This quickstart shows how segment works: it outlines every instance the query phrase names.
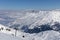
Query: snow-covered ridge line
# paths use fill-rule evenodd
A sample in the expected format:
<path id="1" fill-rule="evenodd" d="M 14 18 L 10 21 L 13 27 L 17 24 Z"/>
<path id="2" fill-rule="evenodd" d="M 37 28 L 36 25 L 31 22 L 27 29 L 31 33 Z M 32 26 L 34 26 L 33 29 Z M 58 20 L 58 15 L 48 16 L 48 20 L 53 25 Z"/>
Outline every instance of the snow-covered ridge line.
<path id="1" fill-rule="evenodd" d="M 10 28 L 0 24 L 0 32 L 11 35 L 15 36 L 19 36 L 19 35 L 23 34 L 23 33 L 17 30 Z"/>
<path id="2" fill-rule="evenodd" d="M 53 22 L 51 23 L 58 21 L 56 22 L 60 22 L 60 10 L 58 9 L 54 9 L 56 10 L 47 10 L 49 11 L 43 10 L 37 10 L 39 11 L 35 10 L 28 10 L 16 11 L 4 11 L 0 12 L 3 13 L 7 15 L 8 16 L 12 17 L 13 18 L 17 18 L 12 22 L 7 25 L 11 26 L 18 23 L 19 25 L 20 23 L 20 27 L 24 26 L 25 25 L 29 25 L 29 28 L 34 28 L 34 26 L 40 25 L 48 23 L 49 23 Z"/>
<path id="3" fill-rule="evenodd" d="M 46 11 L 40 10 L 42 11 L 38 11 L 38 13 L 32 12 L 31 13 L 27 11 L 27 12 L 22 14 L 22 17 L 19 18 L 19 17 L 13 22 L 11 23 L 13 24 L 17 23 L 20 24 L 20 27 L 24 25 L 29 25 L 30 28 L 33 28 L 35 26 L 44 24 L 49 23 L 53 22 L 51 23 L 56 22 L 60 22 L 60 10 L 54 10 Z"/>
<path id="4" fill-rule="evenodd" d="M 39 11 L 39 12 L 31 12 L 30 11 L 28 12 L 28 11 L 22 12 L 20 13 L 20 12 L 16 12 L 16 13 L 15 12 L 11 12 L 11 15 L 10 14 L 9 12 L 4 12 L 8 14 L 8 16 L 12 17 L 13 16 L 13 18 L 15 18 L 15 15 L 17 17 L 16 20 L 12 22 L 10 26 L 12 27 L 17 27 L 17 26 L 11 26 L 17 24 L 20 25 L 18 28 L 23 27 L 25 25 L 26 26 L 27 24 L 28 28 L 33 29 L 34 27 L 37 27 L 43 29 L 45 27 L 46 29 L 45 24 L 48 24 L 49 25 L 49 28 L 51 26 L 53 28 L 53 30 L 41 31 L 37 33 L 32 33 L 31 35 L 30 33 L 26 33 L 26 32 L 21 32 L 22 30 L 19 31 L 8 27 L 1 24 L 0 24 L 0 40 L 2 39 L 4 39 L 4 40 L 9 40 L 10 39 L 10 40 L 60 40 L 60 33 L 58 32 L 60 30 L 60 11 L 59 10 L 51 10 L 51 11 Z M 41 25 L 44 25 L 44 27 L 41 26 Z M 58 31 L 55 31 L 55 30 L 58 30 Z M 16 15 L 17 13 L 18 15 Z M 6 34 L 8 35 L 6 36 Z M 10 35 L 13 35 L 13 36 Z M 13 15 L 12 14 L 13 13 Z M 34 32 L 34 30 L 33 31 Z M 5 37 L 3 38 L 3 37 Z M 8 13 L 9 13 L 9 14 Z M 14 13 L 15 13 L 15 14 Z M 11 15 L 12 15 L 12 16 Z M 14 15 L 14 16 L 13 15 Z M 17 16 L 18 16 L 18 17 Z M 20 17 L 21 16 L 21 17 Z M 39 26 L 39 27 L 38 26 Z M 40 27 L 41 26 L 41 27 Z M 42 28 L 41 28 L 42 27 Z M 47 28 L 48 29 L 48 28 Z M 35 29 L 36 30 L 36 29 Z M 26 33 L 26 34 L 25 34 Z M 14 36 L 14 37 L 13 37 Z"/>

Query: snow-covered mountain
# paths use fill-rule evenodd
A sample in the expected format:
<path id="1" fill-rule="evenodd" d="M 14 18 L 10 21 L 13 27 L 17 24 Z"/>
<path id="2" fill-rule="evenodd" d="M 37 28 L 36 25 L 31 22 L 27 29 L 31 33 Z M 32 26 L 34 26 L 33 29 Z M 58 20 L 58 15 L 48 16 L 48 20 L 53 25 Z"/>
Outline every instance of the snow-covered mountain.
<path id="1" fill-rule="evenodd" d="M 15 11 L 11 10 L 13 11 L 9 10 L 8 11 L 6 10 L 0 10 L 0 33 L 1 37 L 0 35 L 1 40 L 2 40 L 6 39 L 4 40 L 9 40 L 6 38 L 9 38 L 11 40 L 60 40 L 60 32 L 59 34 L 60 30 L 60 10 L 47 10 L 49 11 L 41 10 L 25 10 L 19 11 Z M 4 37 L 4 39 L 2 38 Z"/>
<path id="2" fill-rule="evenodd" d="M 29 10 L 31 11 L 24 11 L 20 13 L 22 15 L 18 17 L 12 22 L 8 24 L 10 25 L 8 26 L 12 27 L 13 25 L 13 28 L 15 24 L 20 25 L 19 28 L 20 29 L 24 26 L 26 26 L 27 25 L 29 29 L 33 29 L 34 27 L 38 27 L 42 25 L 49 24 L 52 29 L 56 30 L 54 28 L 57 28 L 55 27 L 53 28 L 52 26 L 54 26 L 57 22 L 59 25 L 60 21 L 60 10 L 51 10 L 47 11 L 43 10 L 37 11 L 36 12 L 33 10 Z"/>
<path id="3" fill-rule="evenodd" d="M 17 30 L 17 33 L 15 37 L 15 29 L 9 28 L 4 26 L 0 24 L 0 40 L 60 40 L 60 33 L 56 31 L 51 30 L 49 31 L 42 32 L 35 34 L 36 33 L 33 34 L 25 33 Z"/>

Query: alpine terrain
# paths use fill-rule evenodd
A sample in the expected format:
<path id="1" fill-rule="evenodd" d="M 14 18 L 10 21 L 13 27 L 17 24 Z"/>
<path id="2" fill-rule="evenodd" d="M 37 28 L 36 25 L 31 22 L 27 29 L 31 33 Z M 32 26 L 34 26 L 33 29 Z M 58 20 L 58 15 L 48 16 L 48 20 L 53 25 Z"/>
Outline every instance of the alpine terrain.
<path id="1" fill-rule="evenodd" d="M 16 11 L 12 10 L 0 10 L 0 40 L 60 40 L 60 10 L 58 9 L 54 9 L 56 10 L 22 10 L 18 11 L 14 10 Z"/>

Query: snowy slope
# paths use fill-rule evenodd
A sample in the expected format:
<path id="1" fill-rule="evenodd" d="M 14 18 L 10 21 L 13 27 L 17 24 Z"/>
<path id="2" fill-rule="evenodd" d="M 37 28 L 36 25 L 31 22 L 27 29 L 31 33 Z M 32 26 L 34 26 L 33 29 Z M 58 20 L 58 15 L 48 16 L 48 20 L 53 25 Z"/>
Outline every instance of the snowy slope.
<path id="1" fill-rule="evenodd" d="M 14 37 L 11 35 L 10 35 L 3 33 L 0 32 L 0 40 L 22 40 L 22 39 L 18 37 Z"/>
<path id="2" fill-rule="evenodd" d="M 2 23 L 1 24 L 3 24 L 4 23 L 5 25 L 11 26 L 15 24 L 20 24 L 20 26 L 19 27 L 25 26 L 24 25 L 28 25 L 30 28 L 34 28 L 34 26 L 37 26 L 37 25 L 47 24 L 47 23 L 51 23 L 51 22 L 53 23 L 53 22 L 56 22 L 57 21 L 57 22 L 60 22 L 60 18 L 59 17 L 60 17 L 60 10 L 48 10 L 48 11 L 45 11 L 45 10 L 21 10 L 21 11 L 13 11 L 13 10 L 0 10 L 0 15 L 1 17 L 0 18 L 1 18 L 1 20 L 4 19 L 5 21 L 1 21 Z M 9 21 L 6 21 L 6 20 L 9 20 Z M 8 19 L 8 18 L 10 18 Z M 54 21 L 52 22 L 52 21 Z M 8 23 L 6 24 L 6 23 Z M 5 17 L 6 17 L 6 18 Z M 8 18 L 7 17 L 8 17 Z M 11 20 L 10 20 L 11 19 Z M 32 27 L 33 26 L 33 27 Z"/>
<path id="3" fill-rule="evenodd" d="M 29 28 L 31 28 L 31 29 L 34 28 L 36 26 L 36 27 L 39 27 L 37 25 L 42 25 L 42 24 L 50 24 L 53 25 L 55 22 L 59 22 L 60 23 L 60 10 L 50 10 L 50 11 L 42 11 L 40 10 L 40 11 L 38 11 L 36 14 L 35 12 L 24 11 L 22 13 L 20 13 L 21 15 L 20 15 L 21 17 L 18 17 L 12 22 L 7 25 L 11 26 L 15 24 L 19 24 L 20 26 L 19 26 L 21 28 L 22 26 L 24 26 L 24 25 L 28 25 Z M 24 13 L 25 12 L 25 13 Z"/>
<path id="4" fill-rule="evenodd" d="M 3 28 L 3 30 L 0 30 L 0 40 L 60 40 L 60 33 L 56 31 L 50 30 L 52 31 L 48 31 L 37 33 L 39 34 L 34 33 L 34 34 L 25 33 L 21 31 L 17 31 L 16 37 L 15 34 L 15 29 L 9 28 L 5 26 L 0 24 L 0 29 Z M 6 29 L 10 29 L 11 31 L 6 30 Z M 24 37 L 23 38 L 23 36 L 24 36 Z"/>
<path id="5" fill-rule="evenodd" d="M 23 34 L 19 36 L 15 36 L 17 37 L 4 33 L 1 33 L 0 31 L 0 40 L 60 40 L 60 33 L 59 33 L 55 31 L 47 31 L 45 32 L 41 33 L 43 32 L 36 34 Z M 21 37 L 24 35 L 26 37 Z"/>
<path id="6" fill-rule="evenodd" d="M 3 26 L 5 25 L 0 24 L 0 40 L 60 40 L 60 33 L 58 32 L 59 31 L 60 31 L 60 10 L 56 10 L 44 11 L 39 10 L 41 11 L 31 11 L 27 10 L 29 11 L 19 11 L 21 12 L 17 11 L 19 12 L 13 11 L 6 11 L 2 12 L 4 11 L 0 12 L 4 14 L 5 12 L 5 16 L 6 15 L 10 17 L 15 19 L 15 20 L 9 23 L 8 22 L 8 26 Z M 44 24 L 49 24 L 50 25 L 49 28 L 50 26 L 53 30 L 40 31 L 39 33 L 32 33 L 34 34 L 27 33 L 21 30 L 22 27 L 24 26 L 28 27 L 28 29 L 32 29 L 36 27 L 40 28 L 41 29 L 40 27 L 42 26 L 40 25 L 46 25 Z M 17 30 L 17 32 L 16 31 L 16 30 L 12 28 L 16 27 L 17 27 L 16 24 L 19 25 L 19 27 L 18 25 L 19 30 Z M 15 32 L 18 33 L 16 35 L 15 37 Z M 1 17 L 0 20 L 3 20 Z M 27 28 L 25 29 L 26 31 L 27 29 Z M 58 31 L 57 31 L 54 30 L 58 30 Z M 10 26 L 11 28 L 9 28 Z M 11 13 L 11 14 L 10 15 L 10 13 Z M 15 26 L 14 27 L 14 25 L 15 25 Z M 26 26 L 26 25 L 27 25 L 28 26 Z M 9 30 L 10 30 L 10 31 L 9 32 Z"/>

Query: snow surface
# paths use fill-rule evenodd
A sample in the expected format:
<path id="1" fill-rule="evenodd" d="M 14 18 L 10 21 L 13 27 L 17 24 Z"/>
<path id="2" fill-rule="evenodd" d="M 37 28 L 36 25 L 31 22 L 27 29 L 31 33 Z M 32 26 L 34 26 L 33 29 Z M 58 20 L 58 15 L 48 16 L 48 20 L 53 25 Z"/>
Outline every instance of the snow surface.
<path id="1" fill-rule="evenodd" d="M 36 27 L 40 28 L 39 26 L 41 25 L 48 24 L 51 26 L 52 29 L 58 29 L 60 27 L 60 25 L 57 27 L 54 26 L 55 22 L 57 22 L 60 23 L 60 10 L 50 10 L 50 11 L 35 11 L 33 12 L 33 11 L 30 11 L 28 10 L 28 11 L 20 11 L 20 12 L 16 12 L 16 11 L 4 11 L 4 12 L 2 11 L 0 13 L 3 13 L 4 14 L 3 16 L 5 15 L 10 16 L 8 18 L 10 17 L 16 20 L 13 21 L 9 23 L 8 23 L 8 26 L 0 24 L 0 40 L 60 40 L 60 33 L 58 31 L 54 31 L 54 30 L 47 30 L 47 31 L 43 31 L 38 33 L 33 33 L 34 34 L 26 33 L 22 31 L 21 29 L 24 25 L 28 25 L 28 27 L 29 29 L 32 29 Z M 15 24 L 20 24 L 20 26 L 18 28 L 20 29 L 16 31 L 15 29 L 13 29 L 14 26 L 12 28 L 8 28 L 11 27 L 12 25 L 15 25 Z M 4 19 L 4 17 L 3 18 L 0 18 L 0 20 L 4 20 L 7 19 L 7 18 Z M 10 29 L 11 31 L 9 31 L 5 29 Z M 15 36 L 15 32 L 16 32 L 16 36 Z M 10 19 L 8 19 L 9 21 Z M 1 28 L 3 28 L 2 30 Z M 4 14 L 5 13 L 5 14 Z M 11 14 L 10 13 L 11 13 Z M 2 15 L 2 14 L 1 14 Z M 4 22 L 4 21 L 3 21 Z M 54 26 L 54 27 L 53 27 Z M 52 27 L 53 27 L 53 28 Z M 59 30 L 60 30 L 60 29 Z"/>
<path id="2" fill-rule="evenodd" d="M 59 33 L 55 31 L 46 31 L 45 33 L 44 31 L 42 35 L 42 32 L 37 34 L 24 34 L 20 35 L 15 37 L 15 36 L 4 33 L 0 32 L 0 40 L 60 40 L 60 33 Z M 24 35 L 26 37 L 23 38 L 22 36 Z"/>

